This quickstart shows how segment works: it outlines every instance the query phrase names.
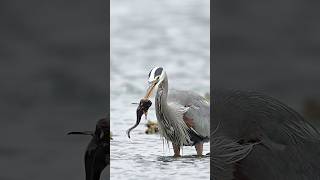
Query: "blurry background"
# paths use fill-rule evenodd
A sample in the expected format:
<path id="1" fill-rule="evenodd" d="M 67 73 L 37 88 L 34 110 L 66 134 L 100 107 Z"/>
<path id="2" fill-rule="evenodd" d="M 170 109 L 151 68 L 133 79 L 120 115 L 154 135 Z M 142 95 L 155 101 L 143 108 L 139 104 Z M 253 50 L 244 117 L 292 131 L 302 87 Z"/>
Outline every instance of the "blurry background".
<path id="1" fill-rule="evenodd" d="M 108 81 L 106 28 L 107 11 L 106 2 L 98 0 L 92 1 L 87 0 L 73 1 L 49 1 L 35 0 L 31 1 L 4 0 L 0 1 L 0 71 L 1 75 L 0 102 L 0 180 L 18 180 L 27 179 L 31 180 L 84 179 L 84 172 L 83 155 L 90 137 L 67 136 L 66 133 L 71 130 L 90 130 L 94 128 L 97 119 L 106 115 L 108 106 L 106 87 Z"/>
<path id="2" fill-rule="evenodd" d="M 138 102 L 146 94 L 148 73 L 154 66 L 162 66 L 167 73 L 170 88 L 185 90 L 193 90 L 201 95 L 210 92 L 210 0 L 205 0 L 111 0 L 111 30 L 110 53 L 111 57 L 110 102 L 110 121 L 113 138 L 111 142 L 111 164 L 110 171 L 112 180 L 127 179 L 209 179 L 209 158 L 184 158 L 177 160 L 172 160 L 173 151 L 170 143 L 170 152 L 166 143 L 163 143 L 158 134 L 148 135 L 144 133 L 146 121 L 143 116 L 139 126 L 132 131 L 130 140 L 126 134 L 126 130 L 136 122 L 136 111 L 137 105 L 132 105 L 131 102 Z M 195 147 L 183 147 L 183 155 L 196 155 Z M 148 120 L 156 121 L 154 105 L 149 109 Z M 209 149 L 209 143 L 205 144 L 205 154 Z M 154 96 L 151 100 L 154 102 Z"/>
<path id="3" fill-rule="evenodd" d="M 212 9 L 213 15 L 213 34 L 211 37 L 214 43 L 213 55 L 213 86 L 218 87 L 254 90 L 260 91 L 275 97 L 279 99 L 303 114 L 309 120 L 315 119 L 318 124 L 320 120 L 320 37 L 319 11 L 320 2 L 297 0 L 291 1 L 287 0 L 277 1 L 253 1 L 221 0 L 215 2 Z"/>
<path id="4" fill-rule="evenodd" d="M 105 39 L 107 10 L 105 1 L 39 1 L 1 0 L 0 5 L 0 71 L 1 75 L 0 102 L 0 180 L 40 179 L 84 179 L 83 156 L 89 137 L 69 137 L 65 135 L 69 130 L 85 130 L 94 128 L 96 120 L 105 115 L 108 103 L 105 90 L 107 78 L 106 61 L 107 56 Z M 310 119 L 319 119 L 320 78 L 319 73 L 319 52 L 320 45 L 319 2 L 298 0 L 266 1 L 250 1 L 222 0 L 216 2 L 210 12 L 214 12 L 212 41 L 214 39 L 212 79 L 214 87 L 249 89 L 261 91 L 276 97 L 303 113 Z M 112 127 L 119 127 L 113 129 L 115 142 L 125 137 L 124 131 L 134 123 L 135 110 L 136 106 L 129 103 L 139 100 L 145 92 L 147 74 L 154 65 L 165 66 L 169 77 L 169 86 L 179 89 L 191 89 L 203 94 L 209 91 L 209 34 L 208 24 L 209 0 L 195 1 L 190 0 L 160 1 L 138 0 L 131 0 L 112 0 L 111 25 L 112 46 L 111 89 Z M 156 141 L 155 149 L 162 153 L 162 142 L 156 136 L 144 136 L 144 128 L 141 124 L 132 134 L 133 142 L 142 136 Z M 121 153 L 122 149 L 113 146 L 113 150 Z M 149 117 L 155 119 L 151 109 Z M 136 156 L 145 152 L 135 151 Z M 146 146 L 145 142 L 141 142 L 140 147 Z M 132 113 L 121 115 L 124 111 Z"/>

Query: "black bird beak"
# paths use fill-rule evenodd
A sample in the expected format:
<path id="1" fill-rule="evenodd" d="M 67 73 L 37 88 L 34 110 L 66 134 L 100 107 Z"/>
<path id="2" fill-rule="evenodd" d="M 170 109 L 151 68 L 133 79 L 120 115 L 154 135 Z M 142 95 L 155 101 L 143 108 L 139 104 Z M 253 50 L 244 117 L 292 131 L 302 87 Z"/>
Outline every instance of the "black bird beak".
<path id="1" fill-rule="evenodd" d="M 74 132 L 70 132 L 66 135 L 89 135 L 94 136 L 94 132 L 92 131 L 81 131 L 83 132 L 76 131 L 72 131 Z"/>

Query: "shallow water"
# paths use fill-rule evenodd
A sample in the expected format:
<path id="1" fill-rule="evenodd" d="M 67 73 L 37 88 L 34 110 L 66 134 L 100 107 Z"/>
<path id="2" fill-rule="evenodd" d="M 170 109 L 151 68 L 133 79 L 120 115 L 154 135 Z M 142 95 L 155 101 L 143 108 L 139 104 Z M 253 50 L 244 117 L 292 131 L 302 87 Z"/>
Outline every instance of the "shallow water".
<path id="1" fill-rule="evenodd" d="M 193 156 L 197 153 L 193 147 L 183 147 L 183 157 L 176 159 L 172 158 L 173 152 L 171 146 L 161 139 L 158 134 L 150 135 L 144 134 L 146 121 L 143 117 L 139 126 L 131 132 L 131 140 L 126 135 L 126 130 L 136 122 L 135 115 L 137 106 L 130 103 L 139 101 L 145 94 L 147 86 L 147 76 L 151 68 L 155 66 L 163 66 L 167 73 L 170 88 L 188 90 L 192 90 L 202 95 L 208 92 L 210 88 L 209 49 L 210 45 L 209 26 L 209 0 L 202 1 L 192 0 L 177 0 L 173 1 L 167 0 L 162 1 L 152 0 L 111 0 L 111 7 L 111 97 L 110 108 L 112 139 L 111 143 L 111 164 L 110 171 L 111 179 L 169 179 L 210 179 L 210 157 L 197 158 Z M 156 120 L 154 107 L 149 108 L 148 120 Z M 205 143 L 204 153 L 209 153 L 209 143 Z"/>

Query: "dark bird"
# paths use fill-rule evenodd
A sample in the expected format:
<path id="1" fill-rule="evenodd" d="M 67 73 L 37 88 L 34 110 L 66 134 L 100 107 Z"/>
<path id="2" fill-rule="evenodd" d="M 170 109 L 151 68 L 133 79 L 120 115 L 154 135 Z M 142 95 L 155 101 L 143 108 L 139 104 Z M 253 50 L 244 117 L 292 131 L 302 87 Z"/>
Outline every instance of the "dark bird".
<path id="1" fill-rule="evenodd" d="M 102 118 L 104 119 L 101 119 L 97 122 L 95 131 L 71 132 L 68 133 L 68 135 L 88 135 L 92 136 L 92 138 L 87 147 L 85 154 L 85 164 L 86 180 L 99 180 L 100 178 L 101 173 L 106 166 L 110 164 L 110 129 L 109 122 L 105 119 L 107 118 Z"/>
<path id="2" fill-rule="evenodd" d="M 298 113 L 294 110 L 276 99 L 260 93 L 234 90 L 219 90 L 215 89 L 212 94 L 212 100 L 213 112 L 211 115 L 211 123 L 213 131 L 211 133 L 211 143 L 210 147 L 211 151 L 211 179 L 218 180 L 316 180 L 320 179 L 320 135 L 318 130 Z"/>

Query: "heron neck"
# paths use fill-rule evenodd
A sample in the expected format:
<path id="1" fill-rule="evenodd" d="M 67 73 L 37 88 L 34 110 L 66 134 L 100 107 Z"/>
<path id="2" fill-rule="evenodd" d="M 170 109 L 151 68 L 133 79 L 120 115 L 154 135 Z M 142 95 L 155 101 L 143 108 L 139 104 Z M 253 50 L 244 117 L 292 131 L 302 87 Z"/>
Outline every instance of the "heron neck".
<path id="1" fill-rule="evenodd" d="M 165 78 L 161 83 L 158 88 L 157 93 L 155 99 L 156 97 L 156 102 L 162 104 L 160 105 L 165 105 L 163 106 L 167 105 L 167 101 L 168 89 L 168 80 L 166 76 Z"/>

